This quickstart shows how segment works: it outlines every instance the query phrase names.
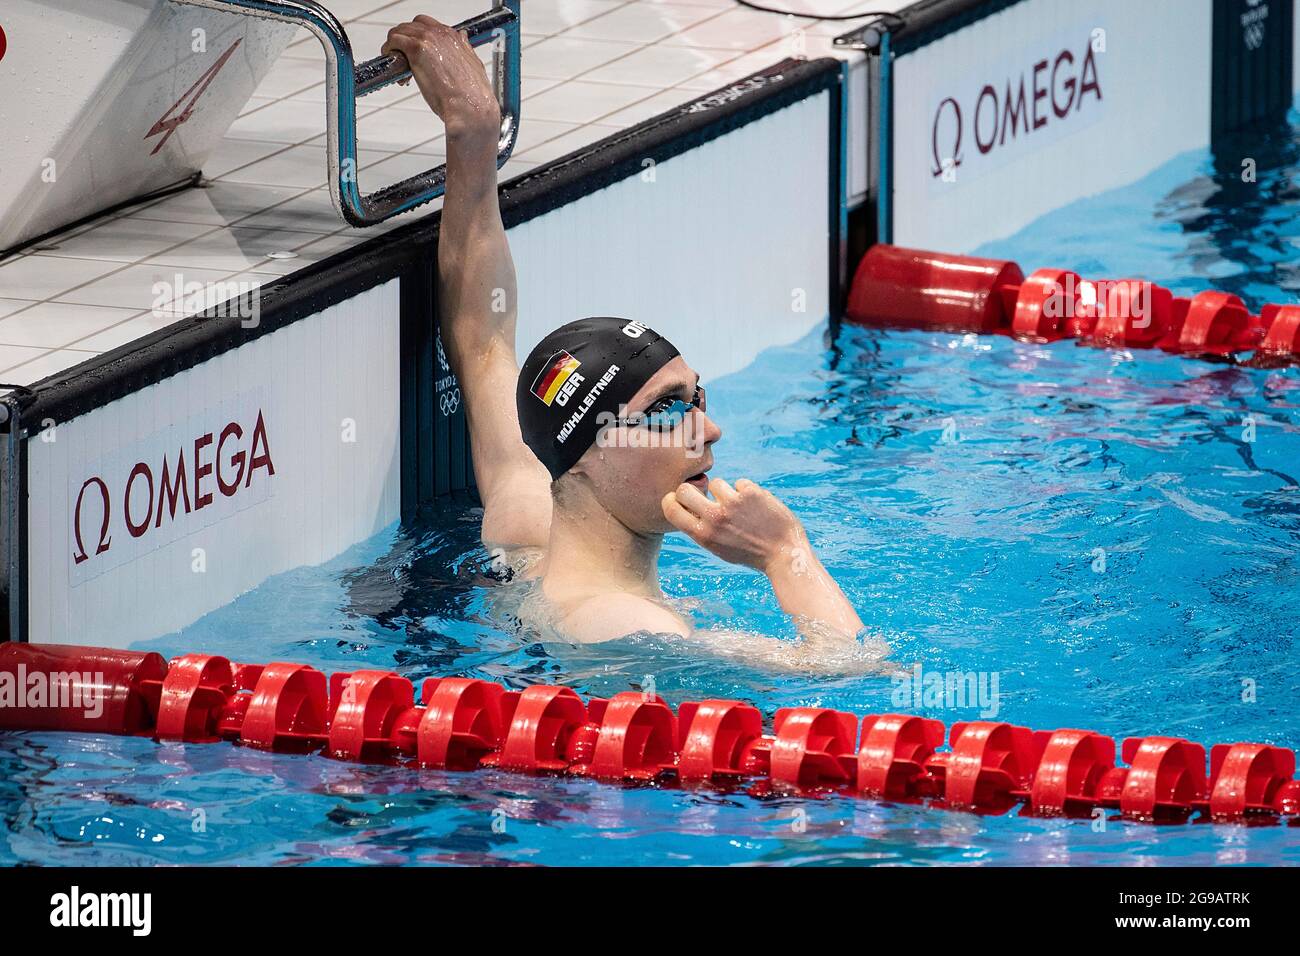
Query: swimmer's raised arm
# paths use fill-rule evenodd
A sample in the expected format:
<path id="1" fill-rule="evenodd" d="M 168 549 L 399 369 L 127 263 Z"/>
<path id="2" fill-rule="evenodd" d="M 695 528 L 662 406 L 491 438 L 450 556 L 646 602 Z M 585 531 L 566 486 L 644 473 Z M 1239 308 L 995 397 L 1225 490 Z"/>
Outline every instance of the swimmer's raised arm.
<path id="1" fill-rule="evenodd" d="M 444 349 L 464 394 L 476 482 L 484 507 L 482 538 L 489 547 L 534 547 L 546 544 L 551 516 L 550 479 L 547 471 L 522 441 L 514 395 L 519 372 L 515 347 L 517 292 L 515 272 L 499 209 L 496 160 L 502 116 L 485 69 L 464 33 L 425 15 L 391 29 L 382 52 L 398 51 L 405 55 L 424 98 L 446 127 L 447 171 L 438 250 L 439 288 L 438 299 Z"/>
<path id="2" fill-rule="evenodd" d="M 683 484 L 661 501 L 664 514 L 671 523 L 702 546 L 727 561 L 747 566 L 766 574 L 782 609 L 795 618 L 806 641 L 855 641 L 864 627 L 854 608 L 814 552 L 805 530 L 793 513 L 771 493 L 745 478 L 737 481 L 735 487 L 718 477 L 708 482 L 713 501 L 690 484 Z"/>

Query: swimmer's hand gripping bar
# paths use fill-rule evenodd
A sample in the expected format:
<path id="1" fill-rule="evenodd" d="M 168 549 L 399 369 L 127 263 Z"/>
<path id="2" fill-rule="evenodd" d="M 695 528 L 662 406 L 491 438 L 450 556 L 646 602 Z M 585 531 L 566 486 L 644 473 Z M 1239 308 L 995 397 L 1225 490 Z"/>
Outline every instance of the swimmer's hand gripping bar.
<path id="1" fill-rule="evenodd" d="M 400 54 L 388 54 L 356 65 L 347 33 L 336 17 L 314 0 L 172 0 L 176 2 L 304 26 L 320 39 L 327 62 L 327 104 L 329 183 L 335 207 L 349 224 L 358 227 L 373 225 L 444 195 L 446 168 L 444 164 L 367 194 L 360 193 L 357 181 L 357 101 L 360 97 L 411 76 L 406 59 Z M 493 43 L 491 77 L 501 111 L 502 121 L 497 157 L 498 169 L 509 159 L 517 140 L 520 108 L 520 0 L 494 0 L 492 10 L 457 24 L 454 29 L 466 31 L 471 46 Z"/>

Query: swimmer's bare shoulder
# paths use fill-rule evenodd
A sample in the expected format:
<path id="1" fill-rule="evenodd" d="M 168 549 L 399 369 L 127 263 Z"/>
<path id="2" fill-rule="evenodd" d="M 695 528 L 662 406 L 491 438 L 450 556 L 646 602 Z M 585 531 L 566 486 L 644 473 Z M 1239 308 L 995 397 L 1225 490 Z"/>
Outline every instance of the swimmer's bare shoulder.
<path id="1" fill-rule="evenodd" d="M 642 596 L 620 591 L 555 593 L 541 589 L 538 594 L 547 624 L 565 640 L 576 643 L 599 643 L 637 633 L 649 633 L 687 637 L 694 629 L 689 621 L 661 603 Z M 511 568 L 511 580 L 522 583 L 530 581 L 539 586 L 545 570 L 546 549 L 542 548 L 493 549 L 494 565 L 502 561 Z"/>
<path id="2" fill-rule="evenodd" d="M 659 634 L 686 637 L 693 631 L 692 625 L 682 616 L 652 600 L 638 595 L 617 592 L 596 595 L 574 602 L 561 618 L 561 629 L 573 640 L 580 643 L 596 643 L 615 639 L 637 633 Z"/>

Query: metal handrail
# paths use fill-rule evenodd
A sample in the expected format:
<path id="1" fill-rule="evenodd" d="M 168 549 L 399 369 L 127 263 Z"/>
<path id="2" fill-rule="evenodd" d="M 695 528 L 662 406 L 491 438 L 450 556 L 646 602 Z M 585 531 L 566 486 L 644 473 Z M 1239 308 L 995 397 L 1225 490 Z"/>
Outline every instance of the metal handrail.
<path id="1" fill-rule="evenodd" d="M 358 160 L 356 119 L 358 98 L 411 76 L 409 65 L 401 53 L 387 54 L 356 65 L 348 36 L 340 20 L 314 0 L 171 0 L 180 3 L 306 26 L 321 42 L 327 62 L 327 105 L 329 184 L 335 207 L 347 223 L 358 228 L 375 224 L 444 195 L 446 163 L 365 195 L 360 192 L 357 181 Z M 494 42 L 491 77 L 501 112 L 501 129 L 497 157 L 498 169 L 507 161 L 518 138 L 520 103 L 520 0 L 493 0 L 493 9 L 457 24 L 454 29 L 466 31 L 469 43 L 475 47 Z"/>

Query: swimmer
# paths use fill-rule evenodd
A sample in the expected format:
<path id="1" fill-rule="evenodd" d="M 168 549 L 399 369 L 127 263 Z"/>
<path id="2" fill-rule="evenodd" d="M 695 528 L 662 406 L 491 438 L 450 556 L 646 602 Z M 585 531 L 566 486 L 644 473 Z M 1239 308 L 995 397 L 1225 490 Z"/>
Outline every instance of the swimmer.
<path id="1" fill-rule="evenodd" d="M 465 398 L 474 472 L 483 507 L 482 542 L 496 556 L 503 556 L 522 578 L 536 579 L 553 627 L 566 641 L 599 642 L 641 632 L 704 641 L 720 652 L 782 669 L 860 670 L 883 655 L 884 645 L 862 643 L 860 617 L 818 558 L 799 519 L 771 493 L 748 479 L 710 478 L 714 445 L 723 434 L 708 414 L 705 387 L 677 349 L 650 326 L 625 318 L 588 316 L 547 334 L 519 368 L 516 358 L 517 281 L 498 203 L 496 159 L 501 115 L 484 67 L 462 32 L 424 15 L 392 28 L 382 51 L 405 54 L 421 93 L 446 126 L 446 180 L 438 258 L 443 345 Z M 725 561 L 750 567 L 768 577 L 781 608 L 795 620 L 799 641 L 733 632 L 700 632 L 664 598 L 656 569 L 664 534 L 676 529 Z"/>

